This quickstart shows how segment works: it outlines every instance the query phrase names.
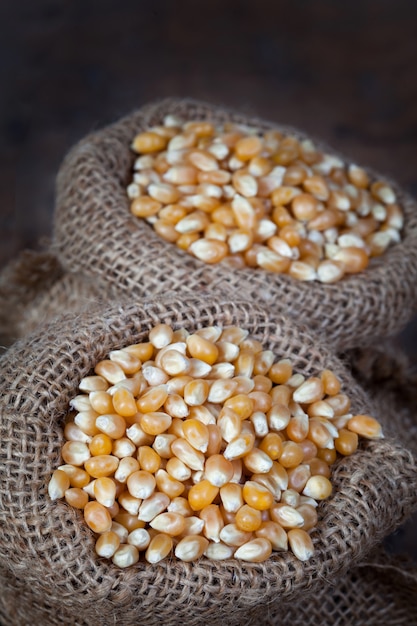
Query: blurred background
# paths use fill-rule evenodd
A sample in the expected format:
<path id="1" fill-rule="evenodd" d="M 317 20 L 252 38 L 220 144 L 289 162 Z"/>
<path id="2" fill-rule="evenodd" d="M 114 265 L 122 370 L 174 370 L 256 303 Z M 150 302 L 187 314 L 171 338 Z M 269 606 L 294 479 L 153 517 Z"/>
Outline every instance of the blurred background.
<path id="1" fill-rule="evenodd" d="M 417 197 L 417 4 L 412 0 L 352 0 L 343 3 L 332 0 L 212 0 L 208 2 L 193 0 L 1 0 L 0 13 L 0 269 L 22 249 L 38 247 L 39 240 L 52 233 L 55 177 L 63 157 L 71 146 L 89 132 L 115 120 L 147 102 L 166 96 L 188 96 L 231 107 L 281 123 L 296 126 L 322 139 L 361 164 L 366 164 L 393 178 Z M 405 549 L 417 555 L 416 520 L 397 533 L 390 543 L 392 549 Z M 412 322 L 400 338 L 411 358 L 417 363 L 417 322 Z"/>

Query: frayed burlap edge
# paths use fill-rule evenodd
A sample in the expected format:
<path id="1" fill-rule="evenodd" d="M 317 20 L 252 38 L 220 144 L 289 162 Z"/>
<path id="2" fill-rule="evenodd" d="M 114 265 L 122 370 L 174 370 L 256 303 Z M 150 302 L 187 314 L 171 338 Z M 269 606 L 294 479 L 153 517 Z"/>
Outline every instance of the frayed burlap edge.
<path id="1" fill-rule="evenodd" d="M 212 300 L 202 297 L 172 297 L 151 302 L 107 305 L 94 312 L 58 320 L 14 345 L 1 360 L 0 397 L 1 406 L 2 476 L 0 517 L 3 527 L 1 567 L 19 579 L 24 578 L 35 606 L 43 613 L 45 624 L 60 624 L 62 614 L 67 625 L 93 625 L 105 615 L 107 622 L 125 626 L 138 623 L 174 626 L 182 622 L 191 626 L 207 622 L 211 624 L 241 624 L 249 613 L 263 615 L 265 605 L 276 599 L 287 603 L 299 601 L 343 575 L 407 517 L 416 506 L 417 475 L 415 463 L 407 450 L 389 440 L 363 443 L 358 453 L 338 463 L 333 472 L 334 495 L 320 506 L 321 520 L 313 534 L 316 553 L 309 562 L 303 564 L 289 553 L 276 554 L 263 564 L 245 564 L 233 560 L 217 563 L 203 559 L 193 564 L 167 560 L 153 567 L 141 562 L 128 570 L 120 570 L 95 556 L 93 536 L 82 522 L 80 513 L 61 502 L 50 503 L 45 492 L 50 474 L 59 463 L 63 439 L 62 426 L 69 399 L 77 393 L 77 381 L 90 372 L 94 364 L 114 348 L 145 339 L 150 328 L 160 320 L 190 329 L 217 323 L 242 325 L 281 358 L 291 356 L 297 370 L 309 375 L 331 366 L 352 394 L 354 412 L 373 411 L 368 398 L 333 354 L 305 329 L 298 329 L 287 319 L 245 301 Z M 28 606 L 26 620 L 30 620 L 31 610 Z"/>
<path id="2" fill-rule="evenodd" d="M 58 174 L 54 234 L 54 247 L 65 269 L 103 278 L 111 292 L 133 294 L 146 297 L 161 294 L 167 290 L 192 293 L 207 287 L 214 292 L 225 289 L 254 301 L 261 300 L 271 308 L 284 313 L 314 329 L 339 349 L 369 344 L 374 338 L 396 333 L 407 323 L 416 307 L 417 295 L 417 211 L 415 201 L 390 181 L 405 212 L 405 225 L 402 243 L 393 246 L 364 272 L 330 285 L 294 281 L 291 277 L 252 269 L 232 270 L 223 263 L 211 267 L 161 239 L 148 224 L 130 214 L 126 186 L 131 179 L 134 156 L 130 149 L 132 138 L 138 132 L 160 122 L 167 113 L 177 114 L 187 119 L 207 119 L 217 122 L 231 120 L 256 126 L 263 130 L 273 127 L 301 138 L 306 137 L 297 130 L 248 116 L 220 107 L 187 99 L 172 98 L 147 105 L 116 123 L 85 138 L 66 157 Z M 320 144 L 323 149 L 333 152 L 329 147 Z M 385 178 L 372 171 L 374 177 Z"/>

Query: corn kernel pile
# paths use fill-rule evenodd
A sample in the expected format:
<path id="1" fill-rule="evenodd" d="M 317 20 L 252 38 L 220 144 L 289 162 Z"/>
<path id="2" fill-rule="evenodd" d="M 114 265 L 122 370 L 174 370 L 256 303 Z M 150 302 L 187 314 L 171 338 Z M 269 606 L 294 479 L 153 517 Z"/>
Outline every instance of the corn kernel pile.
<path id="1" fill-rule="evenodd" d="M 365 170 L 354 165 L 348 165 L 336 156 L 320 152 L 310 140 L 301 141 L 273 130 L 262 133 L 253 128 L 232 123 L 216 126 L 204 121 L 185 122 L 169 114 L 163 123 L 137 135 L 131 147 L 140 157 L 135 161 L 133 182 L 127 188 L 133 214 L 148 221 L 161 237 L 210 265 L 222 261 L 237 269 L 248 267 L 288 274 L 297 280 L 335 283 L 346 275 L 360 272 L 368 266 L 370 258 L 383 254 L 390 244 L 399 242 L 404 219 L 393 189 L 383 181 L 371 181 Z"/>
<path id="2" fill-rule="evenodd" d="M 235 326 L 203 328 L 190 334 L 183 329 L 174 332 L 170 326 L 160 323 L 149 332 L 149 341 L 113 351 L 95 366 L 95 374 L 82 379 L 65 427 L 66 442 L 62 450 L 63 465 L 53 473 L 48 489 L 51 499 L 64 498 L 69 505 L 83 510 L 85 522 L 97 534 L 96 553 L 123 568 L 138 562 L 141 551 L 148 563 L 157 563 L 173 552 L 179 560 L 192 561 L 204 555 L 215 560 L 234 558 L 252 562 L 263 562 L 274 551 L 291 550 L 299 560 L 308 560 L 314 552 L 310 533 L 317 523 L 316 505 L 331 494 L 330 467 L 339 455 L 353 455 L 358 445 L 358 437 L 382 438 L 380 423 L 370 416 L 349 414 L 350 401 L 333 372 L 325 369 L 318 378 L 294 373 L 289 359 L 278 360 L 256 340 L 248 338 L 248 331 Z"/>

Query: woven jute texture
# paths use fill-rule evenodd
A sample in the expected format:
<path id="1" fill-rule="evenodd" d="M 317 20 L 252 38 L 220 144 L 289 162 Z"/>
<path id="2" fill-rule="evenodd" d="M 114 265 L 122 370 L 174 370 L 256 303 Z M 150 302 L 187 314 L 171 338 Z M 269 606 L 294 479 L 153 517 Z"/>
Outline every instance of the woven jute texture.
<path id="1" fill-rule="evenodd" d="M 411 364 L 410 360 L 397 339 L 390 339 L 381 341 L 367 348 L 348 351 L 346 358 L 354 376 L 364 388 L 375 404 L 380 420 L 383 424 L 385 432 L 391 436 L 396 438 L 410 449 L 417 458 L 417 368 Z"/>
<path id="2" fill-rule="evenodd" d="M 280 601 L 274 601 L 264 606 L 262 610 L 249 611 L 239 624 L 244 626 L 409 626 L 417 623 L 417 571 L 414 565 L 397 557 L 390 557 L 382 553 L 373 554 L 365 562 L 349 571 L 335 584 L 322 586 L 315 594 L 300 598 L 292 604 L 284 604 Z M 68 614 L 63 607 L 49 605 L 47 597 L 39 604 L 25 582 L 25 576 L 11 576 L 9 572 L 0 568 L 0 580 L 3 592 L 0 598 L 0 618 L 5 625 L 31 626 L 35 624 L 59 623 L 64 624 L 73 623 L 79 625 L 89 624 L 81 615 L 77 621 L 68 621 Z M 97 626 L 123 623 L 119 620 L 112 622 L 104 615 L 100 615 L 95 622 Z M 137 624 L 147 624 L 138 618 Z M 226 616 L 222 624 L 229 624 Z M 174 610 L 171 617 L 175 618 Z"/>
<path id="3" fill-rule="evenodd" d="M 79 274 L 68 273 L 64 271 L 56 256 L 48 250 L 40 251 L 24 250 L 0 272 L 0 346 L 9 347 L 13 342 L 35 330 L 38 326 L 49 321 L 59 314 L 80 312 L 89 307 L 92 302 L 100 301 L 102 292 L 97 280 L 92 280 Z"/>
<path id="4" fill-rule="evenodd" d="M 131 181 L 134 156 L 130 149 L 132 139 L 136 133 L 160 122 L 167 113 L 177 114 L 186 119 L 207 119 L 219 123 L 229 120 L 246 123 L 264 130 L 272 127 L 305 139 L 299 131 L 208 104 L 183 99 L 168 99 L 142 108 L 114 124 L 90 135 L 73 148 L 64 161 L 58 175 L 54 232 L 54 246 L 62 263 L 67 270 L 104 278 L 111 293 L 127 292 L 145 297 L 171 290 L 186 293 L 208 287 L 212 290 L 225 289 L 255 301 L 261 300 L 272 308 L 314 328 L 340 349 L 365 345 L 374 338 L 397 332 L 407 323 L 417 303 L 417 205 L 392 182 L 405 213 L 406 221 L 402 242 L 392 247 L 384 256 L 374 260 L 369 268 L 359 275 L 350 276 L 335 284 L 303 283 L 288 276 L 252 269 L 231 270 L 225 263 L 209 266 L 160 238 L 146 222 L 130 214 L 126 186 Z"/>
<path id="5" fill-rule="evenodd" d="M 308 376 L 330 367 L 340 377 L 343 387 L 351 397 L 354 412 L 374 412 L 368 397 L 333 353 L 305 329 L 297 329 L 289 319 L 242 300 L 216 299 L 202 294 L 198 296 L 172 295 L 163 299 L 107 305 L 76 316 L 58 320 L 13 345 L 0 361 L 0 427 L 1 457 L 0 518 L 2 529 L 0 548 L 2 577 L 13 582 L 5 584 L 2 601 L 10 626 L 33 623 L 32 615 L 41 624 L 89 626 L 103 623 L 123 626 L 150 625 L 244 624 L 248 618 L 265 618 L 265 605 L 272 602 L 295 603 L 315 594 L 363 560 L 373 547 L 405 520 L 417 506 L 417 467 L 411 453 L 404 447 L 390 440 L 364 441 L 355 455 L 341 460 L 335 465 L 332 478 L 334 489 L 332 496 L 319 506 L 319 523 L 312 535 L 316 552 L 310 561 L 302 563 L 289 553 L 276 553 L 264 563 L 213 562 L 203 558 L 195 563 L 183 563 L 171 558 L 153 566 L 141 561 L 133 567 L 122 571 L 94 554 L 94 536 L 82 521 L 81 513 L 60 501 L 50 502 L 47 496 L 47 486 L 51 473 L 60 463 L 60 451 L 63 444 L 63 423 L 70 399 L 77 394 L 77 385 L 110 350 L 145 340 L 151 327 L 160 321 L 191 330 L 213 324 L 242 326 L 279 358 L 291 358 L 296 371 Z M 11 611 L 17 588 L 25 600 Z"/>

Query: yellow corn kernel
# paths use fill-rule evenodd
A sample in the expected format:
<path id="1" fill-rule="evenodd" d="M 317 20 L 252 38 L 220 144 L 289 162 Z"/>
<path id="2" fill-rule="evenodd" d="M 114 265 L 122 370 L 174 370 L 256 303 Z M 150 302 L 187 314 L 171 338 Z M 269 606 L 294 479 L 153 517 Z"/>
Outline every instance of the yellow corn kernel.
<path id="1" fill-rule="evenodd" d="M 180 438 L 176 438 L 171 445 L 171 450 L 173 454 L 177 457 L 184 463 L 193 470 L 198 471 L 203 470 L 204 466 L 205 458 L 203 453 L 195 449 L 186 439 Z"/>
<path id="2" fill-rule="evenodd" d="M 329 465 L 331 465 L 335 462 L 337 457 L 337 453 L 336 446 L 332 449 L 318 449 L 316 454 L 311 457 L 312 459 L 316 456 L 324 461 Z M 304 458 L 305 462 L 306 460 L 306 462 L 311 459 Z"/>
<path id="3" fill-rule="evenodd" d="M 129 353 L 131 353 L 139 359 L 142 363 L 152 359 L 154 351 L 154 346 L 149 342 L 146 342 L 138 344 L 132 344 L 122 349 Z"/>
<path id="4" fill-rule="evenodd" d="M 149 532 L 145 528 L 140 528 L 132 531 L 128 536 L 127 540 L 128 544 L 132 545 L 136 547 L 138 551 L 144 550 L 149 546 L 151 539 Z"/>
<path id="5" fill-rule="evenodd" d="M 112 558 L 115 553 L 118 549 L 120 545 L 120 538 L 115 532 L 110 530 L 102 534 L 98 539 L 95 545 L 95 550 L 98 555 L 105 558 Z"/>
<path id="6" fill-rule="evenodd" d="M 243 433 L 237 437 L 229 442 L 226 447 L 224 451 L 224 457 L 229 460 L 233 460 L 242 458 L 253 448 L 255 440 L 254 434 L 250 433 Z"/>
<path id="7" fill-rule="evenodd" d="M 350 431 L 368 439 L 376 439 L 383 438 L 382 428 L 379 422 L 374 418 L 370 416 L 366 415 L 356 415 L 349 419 L 347 425 L 347 429 Z"/>
<path id="8" fill-rule="evenodd" d="M 230 398 L 225 401 L 224 406 L 225 407 L 230 409 L 239 416 L 242 421 L 250 417 L 254 410 L 254 404 L 252 399 L 245 394 L 238 394 Z"/>
<path id="9" fill-rule="evenodd" d="M 132 147 L 135 152 L 143 154 L 147 154 L 155 152 L 162 150 L 166 147 L 167 143 L 167 138 L 157 132 L 149 131 L 138 133 L 135 137 L 132 144 Z"/>
<path id="10" fill-rule="evenodd" d="M 309 504 L 305 503 L 306 504 L 300 504 L 297 508 L 297 512 L 303 516 L 304 520 L 303 528 L 306 532 L 316 527 L 318 521 L 318 517 L 317 512 L 315 507 Z"/>
<path id="11" fill-rule="evenodd" d="M 321 475 L 311 476 L 311 477 L 307 482 L 302 493 L 306 496 L 313 498 L 316 500 L 320 500 L 328 498 L 331 494 L 332 490 L 332 486 L 328 478 Z"/>
<path id="12" fill-rule="evenodd" d="M 304 530 L 300 528 L 294 528 L 288 531 L 288 541 L 291 549 L 294 554 L 299 560 L 304 561 L 309 560 L 313 556 L 314 552 L 314 547 L 311 538 L 308 533 Z"/>
<path id="13" fill-rule="evenodd" d="M 224 526 L 220 532 L 220 540 L 226 544 L 231 545 L 237 547 L 241 546 L 251 540 L 253 536 L 251 532 L 248 532 L 238 529 L 235 523 L 229 523 Z"/>
<path id="14" fill-rule="evenodd" d="M 209 432 L 209 440 L 207 449 L 206 453 L 208 457 L 218 454 L 220 452 L 222 443 L 222 439 L 220 431 L 216 424 L 206 424 Z"/>
<path id="15" fill-rule="evenodd" d="M 98 502 L 92 501 L 86 504 L 84 508 L 84 518 L 87 524 L 93 531 L 98 533 L 102 533 L 110 531 L 112 523 L 112 519 L 107 509 L 102 505 Z"/>
<path id="16" fill-rule="evenodd" d="M 180 497 L 173 497 L 168 504 L 167 509 L 170 512 L 175 512 L 180 514 L 186 517 L 192 516 L 193 512 L 191 508 L 187 499 L 183 497 L 179 496 Z"/>
<path id="17" fill-rule="evenodd" d="M 194 561 L 202 556 L 207 548 L 209 543 L 207 539 L 200 535 L 188 535 L 181 539 L 175 548 L 175 556 L 181 560 L 187 562 Z"/>
<path id="18" fill-rule="evenodd" d="M 94 478 L 98 478 L 110 476 L 116 471 L 119 464 L 119 459 L 111 455 L 99 455 L 90 458 L 85 461 L 84 466 L 89 475 Z"/>
<path id="19" fill-rule="evenodd" d="M 106 391 L 93 391 L 95 392 L 90 392 L 89 396 L 91 408 L 99 414 L 103 414 L 114 413 L 114 410 L 112 396 Z"/>
<path id="20" fill-rule="evenodd" d="M 245 503 L 257 510 L 262 511 L 269 509 L 273 503 L 273 495 L 266 487 L 253 480 L 246 482 L 243 487 L 242 494 Z"/>
<path id="21" fill-rule="evenodd" d="M 129 514 L 137 516 L 139 511 L 139 508 L 141 504 L 142 500 L 133 496 L 129 492 L 125 491 L 118 496 L 118 503 L 122 506 L 124 510 L 128 512 Z"/>
<path id="22" fill-rule="evenodd" d="M 105 507 L 110 507 L 114 504 L 116 495 L 116 485 L 115 481 L 108 477 L 99 477 L 94 482 L 94 495 L 97 501 Z"/>
<path id="23" fill-rule="evenodd" d="M 322 381 L 319 378 L 311 377 L 304 382 L 294 391 L 293 396 L 293 401 L 300 403 L 309 403 L 316 402 L 322 399 L 324 394 Z"/>
<path id="24" fill-rule="evenodd" d="M 310 465 L 306 463 L 303 463 L 292 469 L 288 469 L 287 473 L 288 477 L 288 488 L 294 490 L 299 493 L 303 490 L 306 484 L 312 473 Z"/>
<path id="25" fill-rule="evenodd" d="M 126 568 L 131 566 L 135 564 L 139 559 L 139 554 L 138 550 L 134 545 L 126 544 L 121 544 L 114 554 L 112 560 L 115 565 L 121 568 Z"/>
<path id="26" fill-rule="evenodd" d="M 155 450 L 149 446 L 140 446 L 139 448 L 137 457 L 139 462 L 140 468 L 148 472 L 153 474 L 160 468 L 161 464 L 161 458 Z"/>
<path id="27" fill-rule="evenodd" d="M 237 511 L 235 519 L 235 523 L 238 529 L 248 532 L 253 532 L 259 529 L 262 522 L 262 518 L 261 511 L 252 507 L 247 504 L 245 504 Z"/>
<path id="28" fill-rule="evenodd" d="M 124 350 L 114 350 L 109 353 L 110 360 L 118 364 L 122 369 L 125 373 L 130 375 L 134 374 L 140 370 L 142 362 L 135 355 Z"/>
<path id="29" fill-rule="evenodd" d="M 64 497 L 65 493 L 69 489 L 70 485 L 70 479 L 68 475 L 63 471 L 58 469 L 54 471 L 48 485 L 48 493 L 49 497 L 53 500 Z"/>
<path id="30" fill-rule="evenodd" d="M 270 432 L 263 438 L 259 444 L 259 449 L 266 453 L 270 458 L 274 461 L 278 459 L 282 453 L 282 440 L 280 436 L 276 433 Z"/>
<path id="31" fill-rule="evenodd" d="M 265 473 L 269 472 L 272 468 L 273 464 L 272 460 L 267 453 L 258 448 L 252 448 L 243 458 L 243 462 L 246 469 L 251 473 Z"/>
<path id="32" fill-rule="evenodd" d="M 67 464 L 71 465 L 80 466 L 89 460 L 91 455 L 88 447 L 86 443 L 75 441 L 69 441 L 64 444 L 61 452 L 63 460 Z"/>
<path id="33" fill-rule="evenodd" d="M 162 513 L 168 506 L 170 502 L 170 499 L 167 494 L 160 492 L 154 492 L 152 495 L 142 501 L 139 507 L 138 519 L 146 522 L 150 522 L 152 520 L 158 515 Z"/>
<path id="34" fill-rule="evenodd" d="M 267 539 L 271 544 L 274 551 L 286 551 L 288 548 L 288 543 L 287 534 L 285 531 L 278 523 L 271 520 L 267 520 L 262 522 L 260 526 L 255 532 L 256 537 L 263 538 Z"/>
<path id="35" fill-rule="evenodd" d="M 204 470 L 204 475 L 211 484 L 217 487 L 222 487 L 228 483 L 232 479 L 234 472 L 234 468 L 232 462 L 228 460 L 221 454 L 213 454 L 206 459 Z"/>
<path id="36" fill-rule="evenodd" d="M 89 449 L 92 456 L 106 455 L 110 455 L 112 452 L 113 441 L 109 436 L 104 433 L 99 434 L 94 436 L 91 441 L 89 445 Z"/>
<path id="37" fill-rule="evenodd" d="M 185 485 L 181 482 L 175 479 L 171 476 L 163 469 L 159 469 L 155 474 L 156 483 L 158 490 L 168 495 L 171 499 L 179 496 L 183 493 L 185 489 Z"/>
<path id="38" fill-rule="evenodd" d="M 191 487 L 188 493 L 188 500 L 191 507 L 194 511 L 198 511 L 202 509 L 211 504 L 218 494 L 219 492 L 219 488 L 211 484 L 207 479 L 203 479 L 203 480 L 196 484 Z"/>
<path id="39" fill-rule="evenodd" d="M 302 515 L 293 507 L 289 505 L 280 503 L 278 504 L 274 504 L 270 509 L 270 514 L 272 521 L 276 522 L 285 530 L 293 528 L 298 528 L 304 525 L 304 519 Z"/>
<path id="40" fill-rule="evenodd" d="M 309 421 L 309 432 L 307 436 L 318 448 L 334 447 L 333 438 L 329 431 L 323 423 L 317 418 L 311 418 Z"/>
<path id="41" fill-rule="evenodd" d="M 124 438 L 118 439 L 113 441 L 112 449 L 111 451 L 112 455 L 117 457 L 120 459 L 127 457 L 131 457 L 136 451 L 136 446 L 126 437 L 122 437 Z"/>
<path id="42" fill-rule="evenodd" d="M 335 447 L 336 451 L 345 456 L 353 454 L 356 450 L 358 446 L 358 434 L 349 430 L 345 429 L 340 429 L 338 438 L 335 439 Z"/>
<path id="43" fill-rule="evenodd" d="M 112 530 L 116 532 L 121 536 L 122 540 L 127 540 L 127 535 L 134 530 L 138 528 L 144 528 L 146 523 L 138 519 L 137 515 L 133 515 L 124 512 L 122 513 L 119 512 L 114 518 L 112 526 Z M 120 526 L 125 529 L 125 533 L 123 534 L 123 532 L 116 524 Z"/>
<path id="44" fill-rule="evenodd" d="M 57 467 L 58 469 L 65 472 L 69 478 L 70 482 L 70 486 L 73 488 L 79 488 L 81 489 L 87 485 L 90 481 L 90 477 L 88 473 L 84 470 L 78 467 L 68 464 Z"/>
<path id="45" fill-rule="evenodd" d="M 165 468 L 168 473 L 174 478 L 182 482 L 187 480 L 191 478 L 192 472 L 190 468 L 177 457 L 173 457 L 168 460 Z"/>
<path id="46" fill-rule="evenodd" d="M 158 533 L 152 538 L 148 547 L 145 554 L 145 558 L 149 563 L 154 564 L 159 562 L 168 556 L 172 549 L 173 545 L 173 538 L 163 533 Z"/>
<path id="47" fill-rule="evenodd" d="M 283 451 L 279 459 L 280 464 L 285 468 L 293 468 L 300 464 L 303 460 L 304 454 L 302 448 L 296 443 L 292 441 L 283 441 Z"/>
<path id="48" fill-rule="evenodd" d="M 272 552 L 272 545 L 270 541 L 263 537 L 258 537 L 251 540 L 239 547 L 234 553 L 234 557 L 245 561 L 257 563 L 262 562 L 269 558 Z"/>
<path id="49" fill-rule="evenodd" d="M 315 458 L 316 459 L 311 459 L 308 463 L 310 470 L 312 476 L 318 475 L 323 476 L 330 479 L 330 468 L 328 464 L 323 459 Z"/>
<path id="50" fill-rule="evenodd" d="M 126 376 L 122 368 L 117 363 L 113 362 L 109 359 L 101 360 L 94 368 L 95 373 L 102 377 L 107 381 L 113 385 L 120 381 L 125 379 Z"/>
<path id="51" fill-rule="evenodd" d="M 106 414 L 98 416 L 96 420 L 96 425 L 98 429 L 102 432 L 106 434 L 113 439 L 118 439 L 124 436 L 126 429 L 126 422 L 122 416 L 115 413 L 113 414 Z M 136 406 L 135 408 L 135 414 L 136 412 Z"/>
<path id="52" fill-rule="evenodd" d="M 116 413 L 123 417 L 130 417 L 136 414 L 137 412 L 136 402 L 132 393 L 126 389 L 120 388 L 114 392 L 112 399 L 113 403 L 114 409 Z"/>
<path id="53" fill-rule="evenodd" d="M 127 479 L 127 487 L 131 495 L 139 499 L 145 499 L 151 496 L 155 489 L 156 483 L 154 475 L 149 472 L 145 470 L 139 470 L 129 475 Z"/>
<path id="54" fill-rule="evenodd" d="M 209 440 L 209 432 L 207 426 L 200 421 L 196 419 L 187 419 L 183 421 L 183 429 L 184 437 L 188 442 L 194 448 L 199 451 L 204 453 L 207 451 Z"/>
<path id="55" fill-rule="evenodd" d="M 238 140 L 234 147 L 235 153 L 238 158 L 243 161 L 249 161 L 255 157 L 257 157 L 262 150 L 262 142 L 260 138 L 256 136 L 249 136 Z"/>
<path id="56" fill-rule="evenodd" d="M 293 372 L 291 363 L 287 360 L 282 360 L 273 364 L 269 370 L 268 375 L 274 384 L 279 385 L 284 385 L 291 377 Z"/>
<path id="57" fill-rule="evenodd" d="M 166 413 L 157 411 L 155 412 L 149 412 L 141 415 L 140 421 L 140 425 L 142 429 L 146 434 L 155 436 L 164 433 L 171 426 L 172 420 L 171 416 Z"/>
<path id="58" fill-rule="evenodd" d="M 127 457 L 120 459 L 119 464 L 114 474 L 114 478 L 120 483 L 125 483 L 129 475 L 134 472 L 139 470 L 139 464 L 137 460 L 132 457 Z"/>
<path id="59" fill-rule="evenodd" d="M 91 437 L 92 437 L 100 432 L 96 425 L 96 420 L 99 414 L 92 409 L 88 409 L 90 410 L 79 412 L 74 418 L 74 422 L 82 432 Z"/>
<path id="60" fill-rule="evenodd" d="M 173 442 L 177 438 L 175 434 L 164 433 L 164 434 L 156 436 L 152 444 L 152 448 L 157 452 L 162 459 L 169 459 L 172 455 L 171 446 Z"/>
<path id="61" fill-rule="evenodd" d="M 161 385 L 159 386 L 155 386 L 151 388 L 144 392 L 140 398 L 136 401 L 137 410 L 143 413 L 159 411 L 158 410 L 165 402 L 168 396 L 166 385 Z"/>
<path id="62" fill-rule="evenodd" d="M 160 532 L 162 532 L 170 536 L 175 536 L 180 535 L 183 531 L 185 527 L 185 518 L 181 515 L 177 513 L 169 512 L 161 513 L 154 518 L 149 522 L 151 527 Z"/>
<path id="63" fill-rule="evenodd" d="M 192 334 L 187 337 L 187 348 L 191 356 L 195 358 L 199 359 L 211 365 L 213 365 L 217 359 L 219 352 L 217 346 L 212 342 L 197 334 Z"/>

